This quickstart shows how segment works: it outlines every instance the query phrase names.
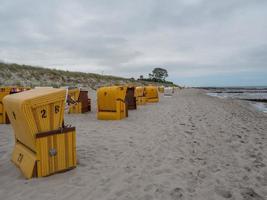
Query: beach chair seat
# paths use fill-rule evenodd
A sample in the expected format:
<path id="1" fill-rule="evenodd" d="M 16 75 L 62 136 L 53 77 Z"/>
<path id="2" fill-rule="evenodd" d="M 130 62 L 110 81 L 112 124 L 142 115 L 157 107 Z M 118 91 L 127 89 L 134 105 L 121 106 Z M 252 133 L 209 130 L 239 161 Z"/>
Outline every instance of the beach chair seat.
<path id="1" fill-rule="evenodd" d="M 164 86 L 160 86 L 159 85 L 158 90 L 160 93 L 164 93 L 164 88 L 165 90 Z"/>
<path id="2" fill-rule="evenodd" d="M 146 103 L 146 97 L 144 95 L 144 88 L 143 86 L 139 86 L 135 88 L 135 93 L 136 101 L 137 105 L 145 105 Z"/>
<path id="3" fill-rule="evenodd" d="M 146 102 L 151 103 L 155 103 L 159 102 L 159 99 L 158 90 L 156 86 L 145 86 L 144 91 L 144 95 L 146 98 Z"/>
<path id="4" fill-rule="evenodd" d="M 78 88 L 68 89 L 68 103 L 70 107 L 69 108 L 69 114 L 78 113 L 85 113 L 91 111 L 91 99 L 88 98 L 88 91 L 85 91 Z"/>
<path id="5" fill-rule="evenodd" d="M 133 110 L 137 109 L 137 106 L 135 94 L 135 87 L 133 86 L 127 86 L 127 89 L 125 99 L 126 105 L 127 103 L 128 110 Z"/>
<path id="6" fill-rule="evenodd" d="M 128 87 L 122 86 L 111 86 L 109 87 L 102 87 L 97 90 L 97 101 L 98 107 L 97 118 L 100 120 L 120 120 L 126 117 L 128 117 L 128 108 L 125 99 L 127 88 Z"/>

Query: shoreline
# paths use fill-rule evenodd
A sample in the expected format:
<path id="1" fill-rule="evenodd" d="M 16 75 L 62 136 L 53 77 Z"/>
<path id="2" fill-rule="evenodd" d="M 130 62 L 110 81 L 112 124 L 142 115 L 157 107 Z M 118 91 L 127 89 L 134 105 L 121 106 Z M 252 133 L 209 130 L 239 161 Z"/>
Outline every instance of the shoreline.
<path id="1" fill-rule="evenodd" d="M 223 94 L 249 94 L 247 93 L 238 93 L 232 92 L 228 93 L 226 92 L 222 92 L 216 93 L 218 92 L 212 92 L 208 90 L 206 90 L 206 95 L 217 98 L 222 99 L 228 99 L 237 100 L 245 103 L 245 102 L 249 103 L 246 105 L 252 106 L 257 111 L 259 111 L 265 113 L 267 112 L 267 98 L 259 98 L 252 97 L 250 99 L 248 95 L 245 97 L 238 96 L 220 95 Z M 262 92 L 265 93 L 267 92 Z"/>

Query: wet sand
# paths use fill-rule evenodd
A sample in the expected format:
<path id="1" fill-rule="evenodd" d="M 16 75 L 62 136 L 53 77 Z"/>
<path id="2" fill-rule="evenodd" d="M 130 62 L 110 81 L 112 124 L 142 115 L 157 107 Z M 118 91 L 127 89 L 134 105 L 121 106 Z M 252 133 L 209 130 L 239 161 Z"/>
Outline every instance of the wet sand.
<path id="1" fill-rule="evenodd" d="M 119 121 L 100 121 L 96 120 L 95 95 L 91 91 L 90 95 L 93 99 L 93 111 L 87 114 L 75 115 L 66 115 L 66 122 L 77 127 L 77 153 L 79 165 L 76 169 L 44 178 L 25 180 L 19 170 L 10 162 L 11 154 L 14 143 L 13 132 L 10 125 L 0 125 L 0 199 L 6 200 L 27 199 L 62 199 L 81 200 L 85 199 L 108 200 L 148 200 L 189 199 L 208 200 L 233 199 L 258 200 L 267 199 L 267 115 L 248 107 L 245 103 L 235 100 L 221 99 L 208 96 L 202 90 L 185 89 L 177 93 L 172 97 L 161 96 L 160 103 L 141 106 L 135 111 L 130 111 L 127 119 Z"/>

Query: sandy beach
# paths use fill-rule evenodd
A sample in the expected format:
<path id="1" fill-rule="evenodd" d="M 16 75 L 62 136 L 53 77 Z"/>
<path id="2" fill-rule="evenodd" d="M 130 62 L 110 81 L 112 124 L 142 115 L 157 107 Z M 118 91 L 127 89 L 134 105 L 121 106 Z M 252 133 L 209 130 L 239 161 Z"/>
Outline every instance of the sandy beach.
<path id="1" fill-rule="evenodd" d="M 267 198 L 267 115 L 247 106 L 244 102 L 207 96 L 203 90 L 185 89 L 178 92 L 171 97 L 161 96 L 159 103 L 139 106 L 137 110 L 129 111 L 129 118 L 119 121 L 100 121 L 96 119 L 96 107 L 95 92 L 90 90 L 89 94 L 92 99 L 93 109 L 91 113 L 76 115 L 65 115 L 66 123 L 75 126 L 77 131 L 77 147 L 78 165 L 76 169 L 44 178 L 26 180 L 10 160 L 14 142 L 13 131 L 11 125 L 0 125 L 0 200 L 38 199 L 79 200 L 176 200 L 183 199 L 212 200 L 216 199 L 249 200 L 262 200 Z"/>

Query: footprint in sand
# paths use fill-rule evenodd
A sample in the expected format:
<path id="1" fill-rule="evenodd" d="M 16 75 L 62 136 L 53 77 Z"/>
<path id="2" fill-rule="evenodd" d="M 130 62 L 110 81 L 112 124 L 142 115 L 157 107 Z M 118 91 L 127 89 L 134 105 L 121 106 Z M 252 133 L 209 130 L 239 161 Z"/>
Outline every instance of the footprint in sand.
<path id="1" fill-rule="evenodd" d="M 122 196 L 127 193 L 127 189 L 121 189 L 123 190 L 116 191 L 115 194 L 117 198 Z"/>
<path id="2" fill-rule="evenodd" d="M 194 133 L 191 131 L 185 131 L 185 133 L 192 135 Z"/>
<path id="3" fill-rule="evenodd" d="M 222 186 L 216 186 L 215 188 L 215 192 L 217 195 L 222 197 L 228 199 L 232 197 L 232 195 L 231 191 L 228 190 Z"/>
<path id="4" fill-rule="evenodd" d="M 247 152 L 247 154 L 249 157 L 254 159 L 253 162 L 252 161 L 254 167 L 257 168 L 262 168 L 266 166 L 263 160 L 262 155 L 261 153 L 257 153 L 258 150 L 256 149 L 257 150 Z"/>
<path id="5" fill-rule="evenodd" d="M 242 190 L 241 193 L 242 196 L 244 200 L 264 200 L 264 198 L 258 194 L 251 188 L 246 188 Z"/>
<path id="6" fill-rule="evenodd" d="M 124 167 L 124 171 L 127 173 L 132 173 L 133 171 L 136 167 L 137 166 L 132 166 L 126 165 L 128 166 Z"/>
<path id="7" fill-rule="evenodd" d="M 87 184 L 85 179 L 84 181 L 81 177 L 80 177 L 76 177 L 74 178 L 73 178 L 70 180 L 70 184 L 75 186 L 82 187 L 86 185 Z"/>
<path id="8" fill-rule="evenodd" d="M 187 181 L 187 186 L 186 190 L 190 193 L 194 193 L 196 191 L 197 183 L 197 179 L 193 178 L 191 178 L 191 179 Z"/>
<path id="9" fill-rule="evenodd" d="M 172 173 L 172 170 L 170 169 L 156 169 L 158 170 L 153 170 L 152 173 L 153 175 L 157 175 L 168 174 Z"/>
<path id="10" fill-rule="evenodd" d="M 124 182 L 128 184 L 130 184 L 136 180 L 140 177 L 138 174 L 129 174 L 129 176 L 124 179 Z"/>
<path id="11" fill-rule="evenodd" d="M 178 188 L 173 188 L 175 189 L 171 190 L 170 195 L 171 199 L 174 200 L 180 200 L 184 199 L 184 190 L 182 188 L 176 187 Z"/>
<path id="12" fill-rule="evenodd" d="M 154 200 L 153 196 L 149 194 L 145 194 L 144 196 L 139 199 L 141 200 Z"/>
<path id="13" fill-rule="evenodd" d="M 157 200 L 158 199 L 162 199 L 164 195 L 165 191 L 163 187 L 159 186 L 155 191 L 154 194 Z"/>
<path id="14" fill-rule="evenodd" d="M 262 176 L 258 177 L 257 180 L 259 181 L 261 185 L 266 186 L 267 186 L 267 171 L 264 171 Z"/>
<path id="15" fill-rule="evenodd" d="M 80 162 L 82 161 L 77 161 L 77 165 L 80 167 L 86 167 L 87 166 L 86 163 Z"/>

